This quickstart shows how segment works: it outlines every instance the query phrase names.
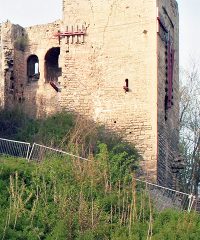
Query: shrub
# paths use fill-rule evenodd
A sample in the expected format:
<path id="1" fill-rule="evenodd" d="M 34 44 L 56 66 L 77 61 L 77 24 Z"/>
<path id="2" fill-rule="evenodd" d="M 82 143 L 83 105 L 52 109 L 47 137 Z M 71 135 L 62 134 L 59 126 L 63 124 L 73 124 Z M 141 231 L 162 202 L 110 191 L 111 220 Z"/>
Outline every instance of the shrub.
<path id="1" fill-rule="evenodd" d="M 139 190 L 134 188 L 132 182 L 124 182 L 119 186 L 119 182 L 110 182 L 108 188 L 104 174 L 106 171 L 109 176 L 111 172 L 98 160 L 101 155 L 93 159 L 93 161 L 81 164 L 73 159 L 69 157 L 65 159 L 49 159 L 40 164 L 26 162 L 22 159 L 0 156 L 0 210 L 1 214 L 0 219 L 0 238 L 5 239 L 78 239 L 99 240 L 110 239 L 116 240 L 131 239 L 137 240 L 144 239 L 173 239 L 192 240 L 199 239 L 200 229 L 200 216 L 195 213 L 180 212 L 173 210 L 167 210 L 163 212 L 156 212 L 149 204 L 148 196 L 142 195 Z M 98 174 L 90 174 L 91 170 Z M 152 235 L 149 229 L 150 225 L 152 229 Z"/>

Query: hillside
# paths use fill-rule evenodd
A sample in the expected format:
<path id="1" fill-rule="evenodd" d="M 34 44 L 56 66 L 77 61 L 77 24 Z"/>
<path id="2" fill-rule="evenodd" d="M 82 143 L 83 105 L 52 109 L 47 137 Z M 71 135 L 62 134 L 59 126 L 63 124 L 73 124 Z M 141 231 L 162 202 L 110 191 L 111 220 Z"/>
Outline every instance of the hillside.
<path id="1" fill-rule="evenodd" d="M 105 159 L 104 153 L 100 152 L 92 162 L 82 165 L 78 162 L 69 160 L 64 162 L 63 159 L 51 159 L 39 164 L 33 163 L 28 163 L 24 160 L 3 156 L 0 157 L 0 238 L 4 239 L 60 239 L 78 239 L 82 240 L 111 239 L 115 240 L 132 239 L 138 240 L 141 239 L 176 239 L 195 240 L 199 239 L 200 233 L 200 216 L 195 213 L 180 212 L 170 209 L 162 212 L 158 212 L 149 196 L 148 192 L 140 187 L 136 186 L 134 181 L 128 173 L 122 177 L 110 178 L 112 171 L 108 169 Z M 120 170 L 116 167 L 116 173 Z"/>
<path id="2" fill-rule="evenodd" d="M 129 239 L 134 240 L 152 239 L 158 240 L 177 239 L 199 239 L 200 233 L 200 216 L 195 213 L 188 213 L 180 210 L 170 209 L 163 211 L 158 210 L 155 200 L 150 194 L 146 186 L 135 181 L 135 172 L 138 168 L 139 156 L 134 147 L 122 141 L 116 136 L 106 133 L 103 128 L 75 117 L 71 114 L 61 113 L 42 120 L 31 120 L 19 112 L 3 112 L 0 118 L 0 130 L 1 136 L 32 142 L 36 141 L 51 146 L 58 147 L 86 157 L 91 161 L 84 161 L 71 157 L 47 156 L 44 162 L 38 163 L 2 155 L 0 157 L 0 238 L 5 239 L 21 239 L 25 240 L 42 239 L 51 239 L 102 240 L 106 239 L 117 240 Z"/>

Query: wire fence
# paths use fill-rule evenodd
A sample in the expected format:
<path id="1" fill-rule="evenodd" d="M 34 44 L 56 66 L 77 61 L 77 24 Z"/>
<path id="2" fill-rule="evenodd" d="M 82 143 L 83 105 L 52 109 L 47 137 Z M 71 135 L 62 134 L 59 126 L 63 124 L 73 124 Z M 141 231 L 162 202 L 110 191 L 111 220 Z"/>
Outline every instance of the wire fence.
<path id="1" fill-rule="evenodd" d="M 0 139 L 0 154 L 13 156 L 15 157 L 19 157 L 28 159 L 29 153 L 31 146 L 31 144 L 30 143 L 17 141 L 1 138 Z"/>
<path id="2" fill-rule="evenodd" d="M 30 152 L 28 159 L 30 161 L 35 161 L 40 162 L 49 159 L 53 159 L 54 157 L 65 158 L 68 156 L 73 157 L 71 158 L 76 159 L 84 161 L 90 162 L 91 160 L 67 152 L 60 150 L 49 147 L 35 143 L 34 143 Z"/>
<path id="3" fill-rule="evenodd" d="M 49 147 L 35 143 L 31 147 L 31 144 L 29 143 L 12 140 L 0 138 L 0 155 L 7 155 L 17 157 L 21 157 L 26 159 L 29 161 L 43 162 L 41 161 L 57 158 L 59 158 L 67 160 L 78 161 L 82 166 L 93 161 L 86 158 L 81 157 L 77 155 L 60 150 Z M 139 179 L 135 179 L 136 183 L 136 189 L 142 193 L 147 194 L 151 197 L 152 201 L 156 207 L 157 210 L 161 211 L 168 208 L 174 208 L 180 210 L 186 210 L 189 212 L 195 208 L 196 200 L 194 195 L 178 191 L 165 187 L 158 185 Z"/>
<path id="4" fill-rule="evenodd" d="M 148 182 L 140 179 L 136 179 L 137 184 L 138 188 L 139 189 L 143 191 L 147 191 L 151 197 L 151 198 L 155 205 L 157 210 L 162 211 L 165 209 L 169 208 L 173 208 L 179 210 L 186 210 L 189 212 L 191 211 L 194 205 L 196 199 L 194 195 L 178 191 L 165 187 Z"/>

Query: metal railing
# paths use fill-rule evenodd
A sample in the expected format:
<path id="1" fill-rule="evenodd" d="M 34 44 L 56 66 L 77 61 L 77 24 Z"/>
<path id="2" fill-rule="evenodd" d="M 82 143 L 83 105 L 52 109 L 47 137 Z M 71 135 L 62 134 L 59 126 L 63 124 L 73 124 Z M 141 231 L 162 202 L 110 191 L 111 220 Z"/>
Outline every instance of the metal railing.
<path id="1" fill-rule="evenodd" d="M 191 194 L 189 194 L 175 190 L 162 186 L 145 181 L 140 179 L 136 179 L 137 185 L 141 192 L 141 188 L 143 191 L 147 191 L 151 197 L 151 198 L 155 205 L 157 210 L 161 211 L 168 208 L 172 208 L 182 210 L 186 210 L 189 212 L 191 211 L 195 201 L 195 196 Z"/>
<path id="2" fill-rule="evenodd" d="M 42 145 L 35 143 L 31 147 L 30 143 L 23 142 L 1 138 L 0 139 L 0 154 L 12 156 L 17 157 L 21 157 L 26 159 L 29 161 L 33 161 L 40 162 L 49 159 L 60 158 L 70 160 L 77 160 L 82 163 L 87 163 L 92 161 L 90 160 L 67 152 Z M 143 191 L 146 193 L 148 193 L 157 209 L 161 211 L 167 208 L 173 208 L 181 210 L 187 210 L 189 213 L 194 207 L 195 199 L 194 195 L 178 191 L 165 187 L 155 184 L 139 179 L 135 179 L 136 185 L 141 192 Z"/>
<path id="3" fill-rule="evenodd" d="M 0 139 L 0 154 L 13 156 L 15 157 L 19 157 L 28 159 L 29 153 L 31 146 L 31 144 L 30 143 L 18 141 L 12 140 L 1 138 Z"/>
<path id="4" fill-rule="evenodd" d="M 59 157 L 63 157 L 68 156 L 72 157 L 76 159 L 87 161 L 92 161 L 86 158 L 81 157 L 77 155 L 72 154 L 61 150 L 56 149 L 42 145 L 35 143 L 34 143 L 30 152 L 28 159 L 29 161 L 33 160 L 39 162 L 50 158 Z"/>

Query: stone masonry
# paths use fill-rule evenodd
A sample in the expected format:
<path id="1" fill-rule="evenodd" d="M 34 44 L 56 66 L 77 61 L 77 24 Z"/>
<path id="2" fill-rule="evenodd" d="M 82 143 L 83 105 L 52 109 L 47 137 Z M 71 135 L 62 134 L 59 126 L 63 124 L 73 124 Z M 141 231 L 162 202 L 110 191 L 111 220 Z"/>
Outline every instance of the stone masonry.
<path id="1" fill-rule="evenodd" d="M 25 28 L 6 22 L 0 25 L 0 105 L 4 108 L 11 108 L 18 104 L 29 114 L 34 117 L 41 117 L 63 109 L 77 113 L 97 122 L 105 124 L 108 129 L 119 133 L 128 141 L 134 143 L 139 150 L 143 158 L 141 164 L 146 176 L 166 186 L 175 186 L 178 163 L 177 157 L 178 149 L 178 68 L 179 64 L 178 7 L 175 0 L 104 0 L 63 0 L 63 18 L 53 23 Z"/>

